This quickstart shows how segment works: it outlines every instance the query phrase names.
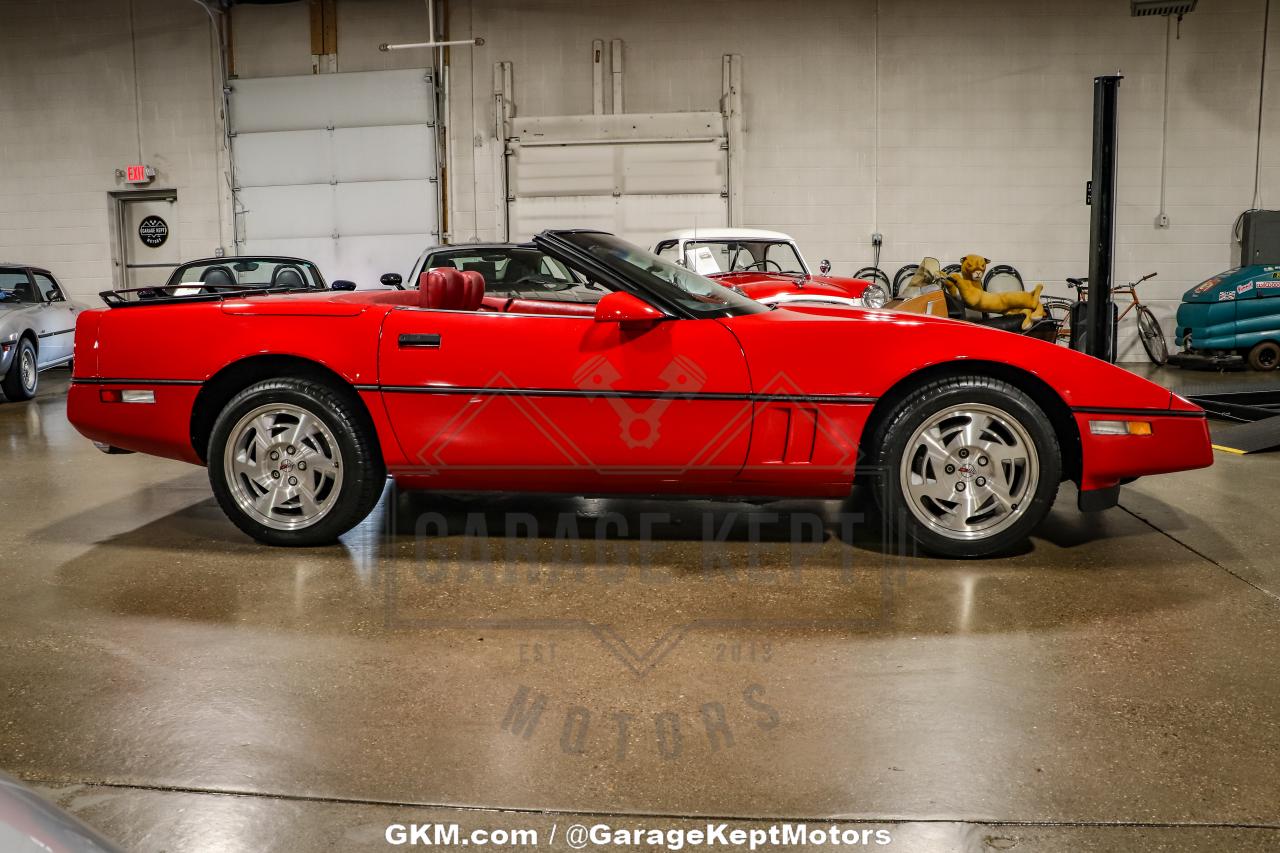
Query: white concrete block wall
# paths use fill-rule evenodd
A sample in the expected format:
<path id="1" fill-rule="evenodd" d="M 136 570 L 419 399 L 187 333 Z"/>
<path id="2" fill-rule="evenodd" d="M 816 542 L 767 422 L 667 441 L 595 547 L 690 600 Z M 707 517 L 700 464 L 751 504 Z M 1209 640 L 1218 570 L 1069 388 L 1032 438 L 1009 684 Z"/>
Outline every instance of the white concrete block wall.
<path id="1" fill-rule="evenodd" d="M 1017 266 L 1028 282 L 1046 281 L 1046 292 L 1067 296 L 1064 277 L 1087 274 L 1089 211 L 1082 202 L 1091 167 L 1092 76 L 1121 70 L 1119 175 L 1115 276 L 1123 282 L 1155 270 L 1161 275 L 1140 289 L 1170 334 L 1180 294 L 1196 282 L 1231 265 L 1230 224 L 1251 202 L 1263 4 L 1250 0 L 1206 0 L 1185 21 L 1171 49 L 1167 200 L 1170 229 L 1157 229 L 1166 28 L 1165 19 L 1129 18 L 1127 4 L 1098 0 L 1073 3 L 986 3 L 976 15 L 970 4 L 884 4 L 880 15 L 881 125 L 879 222 L 886 237 L 885 264 L 892 267 L 935 253 L 946 263 L 971 250 Z M 1132 314 L 1121 325 L 1120 358 L 1146 358 L 1136 341 Z M 978 50 L 960 62 L 945 50 L 921 50 L 926 45 L 969 40 Z"/>
<path id="2" fill-rule="evenodd" d="M 96 303 L 96 292 L 112 287 L 109 192 L 128 188 L 113 173 L 129 163 L 145 162 L 158 168 L 154 186 L 178 189 L 178 221 L 171 224 L 184 256 L 208 255 L 223 243 L 219 207 L 218 135 L 213 42 L 209 19 L 199 5 L 161 0 L 8 0 L 0 6 L 0 204 L 0 258 L 46 266 L 55 272 L 70 293 Z"/>
<path id="3" fill-rule="evenodd" d="M 1161 276 L 1143 288 L 1169 330 L 1181 291 L 1235 261 L 1230 226 L 1253 202 L 1264 0 L 1202 0 L 1171 49 L 1167 197 L 1171 229 L 1157 229 L 1165 20 L 1130 18 L 1124 0 L 985 0 L 981 2 L 814 0 L 782 6 L 768 0 L 713 0 L 693 5 L 675 0 L 448 0 L 447 33 L 450 38 L 485 37 L 485 46 L 450 50 L 449 227 L 454 240 L 495 237 L 502 205 L 493 170 L 501 149 L 493 133 L 492 65 L 501 60 L 514 63 L 515 107 L 520 115 L 589 113 L 592 39 L 625 41 L 625 105 L 629 112 L 715 109 L 720 99 L 722 54 L 742 55 L 746 122 L 743 207 L 747 224 L 792 231 L 810 258 L 828 257 L 846 274 L 871 261 L 870 232 L 885 234 L 882 264 L 889 272 L 928 253 L 949 260 L 968 250 L 1016 264 L 1028 279 L 1062 295 L 1064 277 L 1086 272 L 1089 214 L 1082 197 L 1090 169 L 1091 82 L 1094 75 L 1122 70 L 1117 273 L 1122 280 L 1156 268 Z M 0 4 L 0 145 L 7 168 L 0 172 L 0 253 L 54 266 L 77 293 L 89 293 L 110 285 L 107 200 L 115 168 L 139 159 L 161 166 L 161 183 L 181 191 L 183 254 L 204 254 L 230 238 L 219 211 L 213 60 L 207 20 L 196 3 L 133 0 L 134 32 L 129 31 L 130 0 L 6 0 Z M 338 0 L 339 71 L 416 67 L 429 63 L 428 51 L 377 52 L 378 43 L 426 38 L 426 11 L 421 0 Z M 237 6 L 232 12 L 235 73 L 243 76 L 306 74 L 311 68 L 307 5 Z M 1261 152 L 1260 205 L 1280 208 L 1280 54 L 1271 53 Z M 1280 48 L 1280 7 L 1270 26 L 1271 48 Z M 1124 356 L 1141 358 L 1130 333 L 1121 339 Z"/>
<path id="4" fill-rule="evenodd" d="M 495 192 L 491 162 L 497 149 L 493 134 L 492 69 L 495 61 L 513 62 L 516 112 L 524 116 L 590 113 L 592 100 L 591 41 L 624 40 L 624 105 L 629 113 L 718 110 L 722 85 L 722 55 L 742 54 L 746 129 L 744 215 L 749 220 L 791 230 L 812 256 L 854 257 L 871 224 L 874 97 L 873 28 L 868 25 L 874 2 L 811 2 L 782 8 L 768 0 L 723 0 L 692 6 L 670 0 L 641 4 L 615 0 L 527 0 L 518 4 L 497 0 L 458 0 L 450 3 L 450 38 L 482 36 L 485 46 L 454 51 L 451 70 L 454 93 L 451 119 L 455 180 L 450 182 L 455 239 L 494 238 L 484 223 L 499 223 L 491 205 L 502 203 Z"/>
<path id="5" fill-rule="evenodd" d="M 493 61 L 513 61 L 517 111 L 524 115 L 590 112 L 590 41 L 622 38 L 626 53 L 626 106 L 629 112 L 714 108 L 720 95 L 720 55 L 731 52 L 743 55 L 746 138 L 745 224 L 791 231 L 811 258 L 829 257 L 846 274 L 872 261 L 871 231 L 886 235 L 880 264 L 890 272 L 929 253 L 949 262 L 972 250 L 1017 266 L 1029 282 L 1045 281 L 1047 292 L 1066 296 L 1065 277 L 1087 274 L 1089 211 L 1082 202 L 1091 167 L 1092 78 L 1122 71 L 1116 275 L 1124 281 L 1156 269 L 1161 275 L 1141 289 L 1169 333 L 1182 291 L 1234 263 L 1231 223 L 1252 201 L 1264 0 L 1205 0 L 1184 21 L 1170 52 L 1170 103 L 1166 207 L 1172 227 L 1157 230 L 1166 28 L 1164 19 L 1132 19 L 1121 0 L 878 3 L 873 0 L 818 0 L 781 7 L 761 1 L 689 4 L 666 0 L 637 4 L 608 0 L 505 2 L 499 0 L 452 0 L 452 36 L 482 35 L 487 44 L 454 64 L 452 205 L 457 223 L 486 238 L 486 208 L 494 204 L 491 78 Z M 1280 207 L 1280 120 L 1279 113 L 1264 137 L 1263 199 Z M 1122 325 L 1121 358 L 1142 359 L 1131 314 Z M 1280 102 L 1280 55 L 1274 55 L 1269 108 Z M 470 102 L 461 97 L 473 68 L 476 78 Z"/>

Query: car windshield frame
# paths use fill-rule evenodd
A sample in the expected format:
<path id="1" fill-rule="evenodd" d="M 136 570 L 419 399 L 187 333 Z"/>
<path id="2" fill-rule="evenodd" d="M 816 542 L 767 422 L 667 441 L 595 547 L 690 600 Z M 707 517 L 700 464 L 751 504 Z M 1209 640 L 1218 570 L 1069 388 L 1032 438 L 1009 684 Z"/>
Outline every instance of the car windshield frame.
<path id="1" fill-rule="evenodd" d="M 538 247 L 559 258 L 576 271 L 596 280 L 603 278 L 597 273 L 593 275 L 590 268 L 594 266 L 610 273 L 610 281 L 601 281 L 644 298 L 672 316 L 690 319 L 717 319 L 769 312 L 771 308 L 678 264 L 663 259 L 649 251 L 609 233 L 596 231 L 546 231 L 534 239 Z M 555 252 L 554 247 L 566 250 Z"/>
<path id="2" fill-rule="evenodd" d="M 700 246 L 727 246 L 732 253 L 728 269 L 706 275 L 725 275 L 744 272 L 758 272 L 795 276 L 806 276 L 810 274 L 794 241 L 769 238 L 756 239 L 748 238 L 698 238 L 684 240 L 681 245 L 681 254 L 688 269 L 697 269 L 691 254 Z M 774 259 L 768 257 L 769 248 L 774 246 L 785 246 L 790 250 L 799 268 L 794 270 L 784 269 L 778 263 L 779 269 L 770 269 L 767 262 L 779 263 Z M 754 258 L 754 247 L 764 248 L 763 257 L 755 262 L 761 265 L 755 269 L 734 268 L 733 263 L 741 252 L 746 251 Z"/>

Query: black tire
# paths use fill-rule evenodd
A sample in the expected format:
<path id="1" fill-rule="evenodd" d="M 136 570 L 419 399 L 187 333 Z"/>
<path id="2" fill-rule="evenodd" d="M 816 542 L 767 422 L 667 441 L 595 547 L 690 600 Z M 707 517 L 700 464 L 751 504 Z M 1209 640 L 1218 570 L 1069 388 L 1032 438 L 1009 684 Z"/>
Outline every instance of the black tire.
<path id="1" fill-rule="evenodd" d="M 859 269 L 852 278 L 869 281 L 882 286 L 886 294 L 892 295 L 892 284 L 886 273 L 877 267 L 870 266 Z"/>
<path id="2" fill-rule="evenodd" d="M 1280 364 L 1280 344 L 1270 341 L 1263 341 L 1252 348 L 1249 352 L 1247 358 L 1249 366 L 1253 369 L 1259 371 L 1268 371 L 1275 370 Z"/>
<path id="3" fill-rule="evenodd" d="M 30 338 L 22 337 L 19 342 L 7 372 L 0 384 L 7 400 L 14 402 L 19 402 L 29 400 L 34 397 L 38 389 L 39 376 L 37 366 L 37 351 Z M 23 362 L 29 359 L 29 378 L 24 378 Z"/>
<path id="4" fill-rule="evenodd" d="M 313 546 L 330 544 L 365 518 L 377 503 L 386 483 L 385 466 L 372 424 L 352 392 L 332 387 L 324 382 L 296 377 L 285 377 L 261 381 L 245 389 L 230 400 L 217 417 L 210 437 L 207 455 L 210 483 L 220 506 L 233 523 L 248 535 L 262 543 L 281 546 Z M 277 529 L 253 517 L 238 503 L 227 473 L 227 446 L 233 431 L 247 414 L 274 404 L 297 408 L 319 421 L 333 438 L 336 448 L 328 448 L 342 473 L 342 479 L 325 514 L 310 525 L 286 529 Z M 272 464 L 263 459 L 264 467 Z"/>
<path id="5" fill-rule="evenodd" d="M 1167 343 L 1158 321 L 1148 307 L 1140 304 L 1137 308 L 1137 321 L 1140 339 L 1149 358 L 1155 365 L 1165 365 L 1168 360 L 1168 350 Z"/>
<path id="6" fill-rule="evenodd" d="M 991 267 L 986 273 L 983 279 L 983 289 L 988 292 L 998 293 L 1005 292 L 1026 292 L 1025 284 L 1018 270 L 1013 266 L 1006 264 L 999 264 Z"/>
<path id="7" fill-rule="evenodd" d="M 1055 432 L 1047 416 L 1027 394 L 1007 382 L 989 377 L 970 375 L 935 380 L 915 390 L 893 408 L 870 438 L 867 457 L 877 502 L 895 529 L 905 533 L 924 550 L 945 557 L 970 558 L 1004 552 L 1025 541 L 1053 505 L 1061 478 L 1061 453 Z M 993 524 L 991 534 L 948 535 L 918 518 L 903 487 L 904 465 L 909 471 L 914 462 L 906 456 L 911 438 L 934 417 L 966 406 L 993 409 L 1016 422 L 1035 451 L 1036 472 L 1034 481 L 1028 472 L 1022 490 L 1023 499 L 1003 527 Z M 969 478 L 967 482 L 976 487 L 982 478 L 972 468 L 984 458 L 968 456 L 970 473 L 950 473 L 946 477 Z M 961 452 L 958 444 L 949 446 L 953 453 Z"/>
<path id="8" fill-rule="evenodd" d="M 919 268 L 919 264 L 912 263 L 905 265 L 898 270 L 893 279 L 891 297 L 894 298 L 899 298 L 903 290 Z"/>

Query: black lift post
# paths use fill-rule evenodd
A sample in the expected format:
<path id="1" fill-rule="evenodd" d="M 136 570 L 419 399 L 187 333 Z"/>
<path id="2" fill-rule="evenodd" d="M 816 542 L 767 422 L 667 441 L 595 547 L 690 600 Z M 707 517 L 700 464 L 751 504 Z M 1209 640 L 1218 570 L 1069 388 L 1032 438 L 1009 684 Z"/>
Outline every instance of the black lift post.
<path id="1" fill-rule="evenodd" d="M 1111 294 L 1112 289 L 1115 216 L 1117 141 L 1117 112 L 1118 90 L 1122 75 L 1097 76 L 1094 81 L 1094 108 L 1091 199 L 1090 253 L 1085 348 L 1088 354 L 1109 361 L 1115 359 L 1114 325 L 1115 309 Z"/>

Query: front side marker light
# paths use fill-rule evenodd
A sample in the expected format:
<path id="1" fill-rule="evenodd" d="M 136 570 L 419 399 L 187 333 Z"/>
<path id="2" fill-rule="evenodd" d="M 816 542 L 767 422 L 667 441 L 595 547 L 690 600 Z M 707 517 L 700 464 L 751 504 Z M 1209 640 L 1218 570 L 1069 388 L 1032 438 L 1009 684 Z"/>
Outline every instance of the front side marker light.
<path id="1" fill-rule="evenodd" d="M 1124 435 L 1147 436 L 1153 433 L 1151 422 L 1141 421 L 1091 420 L 1089 425 L 1091 434 L 1098 435 Z"/>

